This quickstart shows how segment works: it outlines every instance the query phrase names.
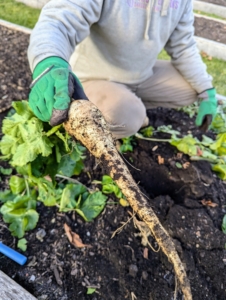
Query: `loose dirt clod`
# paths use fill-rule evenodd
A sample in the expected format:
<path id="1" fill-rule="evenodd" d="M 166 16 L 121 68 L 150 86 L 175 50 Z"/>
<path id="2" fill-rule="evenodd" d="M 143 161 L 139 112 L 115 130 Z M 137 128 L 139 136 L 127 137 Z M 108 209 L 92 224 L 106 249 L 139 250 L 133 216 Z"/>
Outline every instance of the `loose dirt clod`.
<path id="1" fill-rule="evenodd" d="M 111 134 L 108 129 L 108 126 L 100 112 L 91 102 L 84 100 L 77 100 L 72 102 L 69 113 L 69 120 L 64 125 L 65 129 L 88 149 L 90 153 L 100 160 L 104 166 L 107 172 L 117 184 L 127 199 L 132 208 L 148 226 L 159 245 L 170 261 L 172 263 L 181 288 L 184 295 L 184 300 L 192 300 L 190 284 L 183 265 L 179 257 L 174 244 L 171 238 L 159 221 L 157 217 L 145 198 L 142 194 L 132 177 L 129 171 L 115 148 L 114 142 Z"/>

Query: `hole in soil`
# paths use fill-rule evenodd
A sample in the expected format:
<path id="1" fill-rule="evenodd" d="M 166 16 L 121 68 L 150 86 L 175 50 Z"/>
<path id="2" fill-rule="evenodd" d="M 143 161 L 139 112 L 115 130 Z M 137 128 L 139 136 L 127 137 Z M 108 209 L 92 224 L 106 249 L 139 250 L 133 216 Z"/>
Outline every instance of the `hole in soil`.
<path id="1" fill-rule="evenodd" d="M 190 187 L 183 182 L 184 181 L 179 181 L 175 182 L 171 179 L 169 173 L 159 167 L 159 164 L 157 167 L 149 164 L 139 172 L 140 171 L 131 171 L 136 182 L 139 182 L 139 186 L 145 189 L 147 196 L 154 198 L 160 196 L 168 195 L 177 203 L 183 203 L 185 197 L 189 195 L 190 191 Z"/>

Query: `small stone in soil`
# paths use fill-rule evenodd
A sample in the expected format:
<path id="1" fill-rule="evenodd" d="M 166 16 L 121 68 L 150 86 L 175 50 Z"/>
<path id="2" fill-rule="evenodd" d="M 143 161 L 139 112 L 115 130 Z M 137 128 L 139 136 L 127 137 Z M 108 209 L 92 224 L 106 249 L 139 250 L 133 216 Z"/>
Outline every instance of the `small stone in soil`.
<path id="1" fill-rule="evenodd" d="M 36 237 L 39 241 L 43 242 L 43 239 L 46 235 L 46 231 L 43 229 L 42 229 L 38 230 L 38 232 L 36 233 Z"/>
<path id="2" fill-rule="evenodd" d="M 46 300 L 48 297 L 48 295 L 43 295 L 39 297 L 38 300 Z"/>
<path id="3" fill-rule="evenodd" d="M 148 273 L 145 271 L 143 271 L 142 274 L 142 278 L 145 280 L 147 280 L 148 276 Z"/>
<path id="4" fill-rule="evenodd" d="M 79 269 L 76 268 L 72 269 L 71 274 L 72 276 L 76 276 L 78 274 L 78 270 Z"/>
<path id="5" fill-rule="evenodd" d="M 33 267 L 33 266 L 37 265 L 36 259 L 35 255 L 30 262 L 29 262 L 27 266 L 29 267 Z"/>
<path id="6" fill-rule="evenodd" d="M 29 280 L 33 282 L 34 280 L 35 282 L 35 277 L 36 276 L 32 275 Z"/>
<path id="7" fill-rule="evenodd" d="M 56 229 L 52 229 L 50 232 L 51 235 L 55 235 L 58 231 Z"/>
<path id="8" fill-rule="evenodd" d="M 129 267 L 129 274 L 133 277 L 135 278 L 137 274 L 138 270 L 138 269 L 137 265 L 131 264 Z"/>

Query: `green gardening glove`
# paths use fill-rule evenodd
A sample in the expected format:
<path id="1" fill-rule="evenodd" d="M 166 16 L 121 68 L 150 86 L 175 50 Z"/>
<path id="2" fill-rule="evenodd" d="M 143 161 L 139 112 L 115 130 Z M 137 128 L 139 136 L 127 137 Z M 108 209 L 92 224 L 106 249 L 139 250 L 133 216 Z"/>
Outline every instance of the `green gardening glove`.
<path id="1" fill-rule="evenodd" d="M 216 92 L 215 88 L 211 88 L 198 95 L 200 104 L 199 107 L 198 114 L 196 118 L 196 125 L 204 132 L 208 130 L 217 112 L 217 105 Z"/>
<path id="2" fill-rule="evenodd" d="M 70 66 L 66 61 L 59 57 L 48 57 L 40 62 L 36 67 L 33 74 L 33 81 L 31 85 L 31 91 L 29 95 L 29 104 L 32 110 L 36 116 L 40 119 L 45 122 L 50 122 L 50 126 L 55 126 L 62 123 L 67 119 L 69 106 L 72 98 L 73 100 L 80 99 L 87 99 L 82 87 L 78 79 L 70 70 Z"/>

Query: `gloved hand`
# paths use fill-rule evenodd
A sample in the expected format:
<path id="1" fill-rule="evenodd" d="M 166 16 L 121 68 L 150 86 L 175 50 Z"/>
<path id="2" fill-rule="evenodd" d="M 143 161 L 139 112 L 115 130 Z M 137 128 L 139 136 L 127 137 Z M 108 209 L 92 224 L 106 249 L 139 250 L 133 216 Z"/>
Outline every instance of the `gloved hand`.
<path id="1" fill-rule="evenodd" d="M 217 112 L 217 105 L 216 92 L 215 88 L 211 88 L 198 95 L 200 104 L 199 107 L 198 114 L 196 118 L 196 124 L 199 128 L 200 130 L 204 131 L 204 132 L 208 130 Z"/>
<path id="2" fill-rule="evenodd" d="M 82 99 L 87 99 L 80 82 L 76 76 L 70 70 L 70 66 L 66 61 L 59 57 L 48 57 L 40 62 L 36 67 L 33 74 L 33 81 L 31 85 L 31 91 L 29 95 L 29 104 L 32 110 L 37 117 L 43 121 L 47 122 L 50 121 L 50 126 L 55 126 L 60 124 L 64 122 L 67 118 L 69 106 L 72 98 L 73 100 Z"/>

